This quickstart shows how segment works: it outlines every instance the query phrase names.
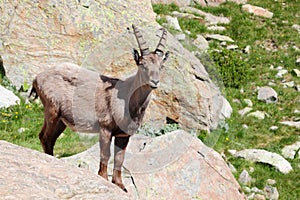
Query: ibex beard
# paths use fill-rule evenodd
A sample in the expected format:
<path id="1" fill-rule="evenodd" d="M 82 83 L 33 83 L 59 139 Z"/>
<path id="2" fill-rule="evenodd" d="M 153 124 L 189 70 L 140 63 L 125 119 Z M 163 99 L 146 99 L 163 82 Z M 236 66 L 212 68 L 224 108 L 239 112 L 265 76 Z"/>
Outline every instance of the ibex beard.
<path id="1" fill-rule="evenodd" d="M 155 50 L 151 52 L 141 33 L 136 26 L 132 25 L 133 30 L 140 50 L 140 54 L 135 48 L 133 51 L 133 56 L 138 69 L 136 74 L 124 80 L 108 77 L 86 69 L 81 68 L 77 65 L 69 63 L 64 63 L 58 66 L 45 71 L 37 75 L 33 82 L 33 86 L 31 94 L 35 93 L 39 96 L 44 107 L 44 123 L 39 136 L 44 152 L 50 155 L 53 155 L 54 146 L 57 139 L 67 126 L 73 131 L 93 133 L 99 133 L 100 153 L 100 161 L 98 174 L 108 180 L 107 166 L 111 154 L 110 148 L 112 137 L 115 137 L 114 144 L 114 167 L 113 171 L 112 182 L 127 192 L 122 180 L 121 171 L 125 155 L 125 151 L 131 135 L 134 134 L 141 124 L 147 107 L 151 97 L 151 92 L 159 86 L 160 78 L 160 72 L 164 63 L 168 59 L 169 52 L 164 52 L 167 34 L 166 30 L 162 29 L 162 35 Z"/>

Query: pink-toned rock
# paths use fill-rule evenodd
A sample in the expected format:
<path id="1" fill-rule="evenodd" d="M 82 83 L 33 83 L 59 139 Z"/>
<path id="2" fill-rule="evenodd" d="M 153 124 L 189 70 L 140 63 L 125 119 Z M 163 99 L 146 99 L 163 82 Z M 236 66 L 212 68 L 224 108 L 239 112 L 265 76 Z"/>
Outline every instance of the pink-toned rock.
<path id="1" fill-rule="evenodd" d="M 133 135 L 130 140 L 125 157 L 123 178 L 130 195 L 135 198 L 148 199 L 190 199 L 197 198 L 205 200 L 218 199 L 225 199 L 240 200 L 245 199 L 244 195 L 240 192 L 240 187 L 232 174 L 227 164 L 217 152 L 206 146 L 198 139 L 181 130 L 178 130 L 159 137 L 151 138 L 139 135 Z M 99 144 L 97 144 L 85 152 L 63 159 L 78 166 L 78 163 L 86 163 L 92 172 L 97 173 L 99 158 Z M 109 163 L 110 173 L 112 172 L 112 162 Z"/>
<path id="2" fill-rule="evenodd" d="M 101 199 L 111 199 L 115 200 L 126 199 L 132 199 L 116 186 L 97 175 L 83 169 L 76 168 L 54 157 L 29 149 L 12 144 L 2 140 L 0 140 L 0 158 L 1 162 L 0 167 L 1 174 L 0 179 L 0 193 L 1 199 L 70 199 L 74 200 L 79 199 L 92 199 L 96 200 Z"/>
<path id="3" fill-rule="evenodd" d="M 246 4 L 242 6 L 242 10 L 246 11 L 247 12 L 251 13 L 255 15 L 267 18 L 271 18 L 273 17 L 273 13 L 269 11 L 268 10 L 261 7 L 255 6 L 248 4 Z"/>

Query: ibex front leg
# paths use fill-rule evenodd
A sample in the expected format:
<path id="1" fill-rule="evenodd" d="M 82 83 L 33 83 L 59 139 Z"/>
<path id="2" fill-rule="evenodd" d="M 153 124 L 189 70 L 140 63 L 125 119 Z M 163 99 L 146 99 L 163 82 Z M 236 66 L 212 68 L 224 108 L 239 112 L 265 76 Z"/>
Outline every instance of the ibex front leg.
<path id="1" fill-rule="evenodd" d="M 108 131 L 104 129 L 102 130 L 101 131 L 99 136 L 100 150 L 100 161 L 98 174 L 107 180 L 108 180 L 108 176 L 107 169 L 109 159 L 111 154 L 110 152 L 111 138 L 112 140 L 111 132 Z"/>
<path id="2" fill-rule="evenodd" d="M 122 166 L 124 161 L 125 153 L 126 148 L 129 141 L 129 138 L 130 136 L 126 137 L 115 137 L 115 144 L 114 149 L 115 153 L 114 158 L 114 168 L 113 173 L 112 182 L 118 186 L 123 190 L 126 192 L 127 192 L 127 190 L 124 185 L 122 181 L 121 170 Z"/>

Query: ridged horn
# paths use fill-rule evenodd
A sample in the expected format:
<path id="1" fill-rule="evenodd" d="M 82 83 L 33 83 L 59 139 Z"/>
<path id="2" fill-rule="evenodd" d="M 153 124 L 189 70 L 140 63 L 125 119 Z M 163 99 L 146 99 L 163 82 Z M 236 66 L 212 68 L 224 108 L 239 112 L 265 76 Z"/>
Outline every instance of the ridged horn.
<path id="1" fill-rule="evenodd" d="M 142 56 L 146 55 L 150 53 L 149 50 L 149 48 L 140 31 L 133 23 L 132 25 L 132 29 L 133 27 L 134 34 L 137 40 L 137 42 L 139 46 L 140 51 Z"/>
<path id="2" fill-rule="evenodd" d="M 166 29 L 163 28 L 159 29 L 163 31 L 163 32 L 158 44 L 155 51 L 165 52 L 162 50 L 165 48 L 167 33 Z"/>

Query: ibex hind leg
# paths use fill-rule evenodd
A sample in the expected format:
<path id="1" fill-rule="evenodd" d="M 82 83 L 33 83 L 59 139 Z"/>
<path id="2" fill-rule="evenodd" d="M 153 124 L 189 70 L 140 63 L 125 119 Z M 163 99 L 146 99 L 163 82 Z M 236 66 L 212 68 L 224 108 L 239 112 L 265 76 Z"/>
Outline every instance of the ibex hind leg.
<path id="1" fill-rule="evenodd" d="M 53 155 L 54 146 L 57 139 L 61 133 L 65 130 L 66 126 L 61 120 L 56 121 L 58 122 L 50 123 L 44 122 L 44 125 L 41 132 L 40 131 L 39 138 L 40 140 L 45 153 L 50 154 L 48 155 Z"/>
<path id="2" fill-rule="evenodd" d="M 39 138 L 40 140 L 45 153 L 50 154 L 48 155 L 53 155 L 53 151 L 56 140 L 63 131 L 65 130 L 66 126 L 62 121 L 59 116 L 58 112 L 53 108 L 54 109 L 49 109 L 45 110 L 44 115 L 45 113 L 44 124 L 41 131 L 39 135 Z"/>

